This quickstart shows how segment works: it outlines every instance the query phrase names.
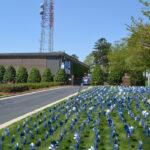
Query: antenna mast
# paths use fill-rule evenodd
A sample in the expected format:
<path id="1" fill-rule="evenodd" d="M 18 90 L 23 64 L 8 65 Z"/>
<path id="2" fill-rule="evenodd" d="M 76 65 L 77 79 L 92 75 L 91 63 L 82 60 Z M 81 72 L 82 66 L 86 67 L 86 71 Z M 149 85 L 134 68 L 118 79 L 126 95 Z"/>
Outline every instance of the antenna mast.
<path id="1" fill-rule="evenodd" d="M 40 12 L 42 18 L 41 25 L 41 36 L 40 47 L 40 51 L 41 53 L 46 51 L 51 52 L 53 52 L 53 48 L 54 42 L 53 38 L 55 37 L 53 37 L 54 31 L 54 4 L 53 0 L 44 0 L 44 1 L 40 6 L 42 10 Z"/>

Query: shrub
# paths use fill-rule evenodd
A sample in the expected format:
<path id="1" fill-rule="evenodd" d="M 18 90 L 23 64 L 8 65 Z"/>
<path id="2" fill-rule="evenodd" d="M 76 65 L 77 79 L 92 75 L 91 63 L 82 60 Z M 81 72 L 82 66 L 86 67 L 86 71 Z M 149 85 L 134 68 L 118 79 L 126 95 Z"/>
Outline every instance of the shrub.
<path id="1" fill-rule="evenodd" d="M 42 82 L 51 82 L 52 81 L 52 77 L 51 70 L 49 68 L 45 68 L 44 72 L 43 70 L 42 78 Z"/>
<path id="2" fill-rule="evenodd" d="M 3 80 L 3 78 L 5 71 L 5 70 L 4 66 L 0 65 L 0 82 L 4 81 Z"/>
<path id="3" fill-rule="evenodd" d="M 5 83 L 10 82 L 15 82 L 15 78 L 16 74 L 15 68 L 12 66 L 8 66 L 8 67 L 5 72 L 3 79 L 3 80 Z"/>
<path id="4" fill-rule="evenodd" d="M 25 91 L 29 89 L 28 86 L 29 85 L 19 84 L 12 84 L 10 85 L 4 84 L 0 86 L 0 92 L 20 92 Z"/>
<path id="5" fill-rule="evenodd" d="M 56 82 L 48 82 L 46 83 L 27 83 L 27 84 L 30 90 L 31 89 L 37 89 L 42 88 L 55 86 L 62 85 L 62 83 Z"/>
<path id="6" fill-rule="evenodd" d="M 133 85 L 140 86 L 144 86 L 145 84 L 145 79 L 143 75 L 143 72 L 139 71 L 140 72 L 131 72 L 130 75 L 130 85 L 135 86 Z"/>
<path id="7" fill-rule="evenodd" d="M 91 80 L 91 84 L 93 85 L 97 84 L 98 85 L 103 85 L 104 83 L 103 72 L 101 68 L 100 69 L 100 65 L 96 65 L 92 73 Z"/>
<path id="8" fill-rule="evenodd" d="M 109 79 L 108 77 L 109 84 L 114 85 L 120 85 L 122 82 L 122 78 L 124 73 L 119 71 L 111 71 L 109 74 Z"/>
<path id="9" fill-rule="evenodd" d="M 26 83 L 27 82 L 28 74 L 28 73 L 25 67 L 21 66 L 20 66 L 16 74 L 16 83 Z"/>
<path id="10" fill-rule="evenodd" d="M 57 82 L 61 82 L 65 83 L 67 80 L 67 75 L 64 69 L 58 68 L 58 71 L 57 69 L 56 73 L 54 77 L 54 81 Z"/>
<path id="11" fill-rule="evenodd" d="M 41 76 L 39 70 L 37 68 L 33 67 L 30 72 L 28 78 L 28 82 L 31 83 L 37 83 L 41 81 Z"/>

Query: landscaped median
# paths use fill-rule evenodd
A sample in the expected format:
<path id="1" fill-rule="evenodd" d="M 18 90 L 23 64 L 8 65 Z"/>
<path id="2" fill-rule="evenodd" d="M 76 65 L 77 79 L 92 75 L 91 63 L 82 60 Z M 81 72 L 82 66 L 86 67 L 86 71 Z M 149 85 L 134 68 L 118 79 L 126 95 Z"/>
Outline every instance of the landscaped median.
<path id="1" fill-rule="evenodd" d="M 0 87 L 0 92 L 7 92 L 5 93 L 14 92 L 22 92 L 27 91 L 31 89 L 38 89 L 43 88 L 56 86 L 63 85 L 63 83 L 61 82 L 49 82 L 45 83 L 31 83 L 17 84 L 1 84 Z"/>
<path id="2" fill-rule="evenodd" d="M 147 97 L 150 93 L 150 88 L 142 87 L 94 87 L 87 91 L 56 104 L 22 120 L 4 129 L 0 130 L 1 140 L 2 149 L 6 150 L 11 148 L 17 150 L 32 150 L 36 149 L 41 150 L 45 149 L 54 150 L 59 150 L 57 149 L 66 150 L 72 149 L 79 150 L 99 150 L 103 149 L 110 150 L 127 150 L 131 149 L 136 150 L 149 150 L 150 148 L 149 141 L 150 143 L 150 106 L 147 102 Z"/>

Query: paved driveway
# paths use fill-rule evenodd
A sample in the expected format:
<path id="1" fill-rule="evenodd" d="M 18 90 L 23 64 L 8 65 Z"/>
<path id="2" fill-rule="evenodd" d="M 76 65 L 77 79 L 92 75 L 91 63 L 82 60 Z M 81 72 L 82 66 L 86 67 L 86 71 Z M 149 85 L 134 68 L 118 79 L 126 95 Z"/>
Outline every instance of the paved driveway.
<path id="1" fill-rule="evenodd" d="M 56 101 L 66 97 L 79 91 L 79 86 L 67 86 L 69 87 L 65 87 L 57 89 L 51 89 L 46 91 L 34 93 L 29 95 L 25 95 L 17 97 L 8 98 L 3 100 L 0 100 L 0 124 L 2 124 L 16 118 L 21 116 L 32 111 Z M 89 88 L 87 87 L 83 87 L 83 89 Z"/>

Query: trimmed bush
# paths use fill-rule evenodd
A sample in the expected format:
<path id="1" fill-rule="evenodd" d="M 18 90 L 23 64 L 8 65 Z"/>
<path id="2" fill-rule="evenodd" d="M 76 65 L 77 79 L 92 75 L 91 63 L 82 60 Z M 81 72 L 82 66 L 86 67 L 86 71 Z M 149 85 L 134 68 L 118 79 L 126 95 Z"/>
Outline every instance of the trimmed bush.
<path id="1" fill-rule="evenodd" d="M 37 83 L 41 81 L 41 76 L 39 70 L 37 68 L 33 67 L 30 72 L 28 78 L 28 82 L 31 83 Z"/>
<path id="2" fill-rule="evenodd" d="M 65 83 L 67 80 L 67 75 L 64 69 L 58 68 L 58 71 L 57 69 L 56 73 L 54 77 L 54 81 L 57 82 L 61 82 Z"/>
<path id="3" fill-rule="evenodd" d="M 145 79 L 143 75 L 143 72 L 139 72 L 141 71 L 137 72 L 131 72 L 130 75 L 130 85 L 133 86 L 144 86 L 145 84 Z"/>
<path id="4" fill-rule="evenodd" d="M 50 69 L 49 68 L 45 68 L 42 75 L 42 82 L 51 82 L 52 80 L 52 74 Z"/>
<path id="5" fill-rule="evenodd" d="M 104 83 L 103 71 L 102 70 L 100 67 L 100 65 L 96 65 L 92 73 L 91 80 L 91 84 L 93 85 L 97 84 L 95 85 L 103 85 Z"/>
<path id="6" fill-rule="evenodd" d="M 113 71 L 112 70 L 109 74 L 109 78 L 108 78 L 110 86 L 111 85 L 120 85 L 122 82 L 122 78 L 124 74 L 123 72 Z"/>
<path id="7" fill-rule="evenodd" d="M 4 83 L 11 82 L 13 82 L 14 84 L 15 80 L 16 72 L 14 67 L 12 66 L 8 66 L 8 67 L 5 72 L 3 79 Z"/>
<path id="8" fill-rule="evenodd" d="M 16 74 L 16 83 L 26 83 L 27 82 L 28 74 L 27 69 L 25 67 L 21 66 L 20 66 Z"/>
<path id="9" fill-rule="evenodd" d="M 3 85 L 1 85 L 0 88 L 0 92 L 22 92 L 28 90 L 29 90 L 28 85 L 20 84 L 13 84 L 9 85 L 5 84 Z"/>
<path id="10" fill-rule="evenodd" d="M 49 82 L 45 83 L 27 83 L 27 84 L 30 90 L 31 89 L 37 89 L 41 88 L 50 87 L 54 86 L 63 85 L 63 83 L 55 82 Z"/>
<path id="11" fill-rule="evenodd" d="M 4 81 L 3 80 L 3 78 L 5 71 L 5 70 L 4 66 L 0 65 L 0 82 Z"/>

